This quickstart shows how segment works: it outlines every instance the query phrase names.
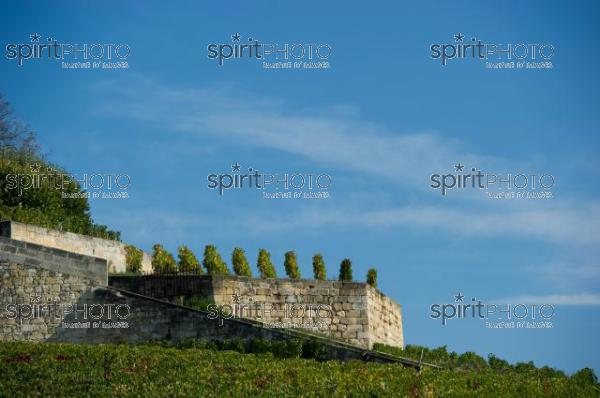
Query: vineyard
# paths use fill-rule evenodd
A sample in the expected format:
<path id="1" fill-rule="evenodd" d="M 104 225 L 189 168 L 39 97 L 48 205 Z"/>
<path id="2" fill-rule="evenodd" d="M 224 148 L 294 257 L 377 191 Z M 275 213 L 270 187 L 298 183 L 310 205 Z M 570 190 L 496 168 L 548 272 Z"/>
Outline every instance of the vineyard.
<path id="1" fill-rule="evenodd" d="M 68 397 L 236 397 L 270 396 L 275 397 L 461 397 L 600 397 L 600 389 L 593 373 L 579 372 L 569 377 L 558 371 L 550 372 L 535 368 L 518 368 L 511 366 L 501 369 L 483 365 L 477 368 L 451 367 L 441 370 L 425 368 L 419 371 L 396 364 L 326 361 L 303 359 L 301 350 L 263 350 L 269 352 L 246 354 L 238 352 L 243 348 L 235 343 L 222 345 L 201 343 L 184 347 L 173 347 L 168 344 L 151 344 L 135 346 L 14 343 L 1 343 L 0 349 L 0 397 L 33 397 L 37 396 Z"/>

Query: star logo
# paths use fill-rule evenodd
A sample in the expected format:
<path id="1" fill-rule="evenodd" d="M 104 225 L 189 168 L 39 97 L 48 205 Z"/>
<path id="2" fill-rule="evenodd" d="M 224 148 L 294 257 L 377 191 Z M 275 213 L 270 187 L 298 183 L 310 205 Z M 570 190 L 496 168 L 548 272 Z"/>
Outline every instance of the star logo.
<path id="1" fill-rule="evenodd" d="M 464 294 L 463 296 L 460 292 L 454 296 L 455 300 L 455 302 L 463 302 L 464 296 Z"/>
<path id="2" fill-rule="evenodd" d="M 458 33 L 454 35 L 455 41 L 455 42 L 459 43 L 457 42 L 463 42 L 463 40 L 465 36 L 460 33 Z"/>
<path id="3" fill-rule="evenodd" d="M 33 43 L 39 42 L 41 35 L 37 34 L 38 33 L 34 33 L 30 35 L 31 41 Z"/>
<path id="4" fill-rule="evenodd" d="M 37 173 L 41 170 L 41 166 L 38 162 L 30 164 L 30 168 L 31 172 L 36 173 Z"/>
<path id="5" fill-rule="evenodd" d="M 240 42 L 241 35 L 238 33 L 234 33 L 236 34 L 231 35 L 232 42 Z"/>
<path id="6" fill-rule="evenodd" d="M 241 299 L 241 295 L 240 294 L 236 292 L 237 293 L 232 294 L 232 298 L 234 303 L 239 304 Z"/>
<path id="7" fill-rule="evenodd" d="M 455 164 L 454 166 L 456 171 L 461 171 L 462 173 L 464 166 L 464 165 L 459 162 L 460 163 Z"/>
<path id="8" fill-rule="evenodd" d="M 37 293 L 31 293 L 30 296 L 30 302 L 33 303 L 41 303 L 41 294 Z"/>
<path id="9" fill-rule="evenodd" d="M 236 162 L 235 164 L 231 165 L 232 171 L 235 172 L 239 172 L 240 170 L 241 165 L 240 165 Z"/>

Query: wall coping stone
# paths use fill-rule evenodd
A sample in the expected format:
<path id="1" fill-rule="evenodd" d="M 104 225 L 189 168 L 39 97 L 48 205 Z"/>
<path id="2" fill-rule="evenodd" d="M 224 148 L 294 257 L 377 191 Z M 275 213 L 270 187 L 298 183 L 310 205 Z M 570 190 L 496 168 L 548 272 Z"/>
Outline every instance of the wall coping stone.
<path id="1" fill-rule="evenodd" d="M 5 261 L 46 269 L 50 271 L 84 277 L 92 280 L 100 285 L 104 286 L 108 285 L 108 270 L 107 261 L 101 258 L 83 255 L 67 251 L 0 236 L 0 261 Z"/>

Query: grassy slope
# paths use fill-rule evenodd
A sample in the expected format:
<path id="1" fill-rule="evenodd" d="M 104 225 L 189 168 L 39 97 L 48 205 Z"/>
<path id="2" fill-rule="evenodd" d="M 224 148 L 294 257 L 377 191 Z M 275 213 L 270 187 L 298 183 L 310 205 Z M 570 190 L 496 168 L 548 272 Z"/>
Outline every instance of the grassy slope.
<path id="1" fill-rule="evenodd" d="M 523 374 L 502 374 L 491 371 L 474 372 L 425 370 L 420 375 L 414 370 L 399 366 L 357 362 L 343 363 L 334 361 L 324 362 L 300 359 L 278 359 L 269 354 L 244 354 L 197 349 L 181 349 L 152 346 L 131 347 L 123 345 L 92 346 L 86 345 L 15 343 L 0 343 L 0 396 L 13 397 L 49 396 L 82 397 L 136 396 L 148 398 L 161 396 L 178 397 L 198 396 L 217 397 L 292 396 L 407 397 L 480 397 L 484 396 L 505 397 L 588 397 L 599 396 L 597 387 L 577 385 L 567 378 L 558 378 L 543 380 Z"/>

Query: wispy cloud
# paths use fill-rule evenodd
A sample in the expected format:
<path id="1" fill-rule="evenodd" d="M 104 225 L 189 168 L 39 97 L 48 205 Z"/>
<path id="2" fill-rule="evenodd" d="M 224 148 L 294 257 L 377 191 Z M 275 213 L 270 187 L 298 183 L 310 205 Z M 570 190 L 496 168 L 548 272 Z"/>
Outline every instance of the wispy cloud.
<path id="1" fill-rule="evenodd" d="M 437 170 L 449 170 L 454 163 L 482 164 L 485 158 L 468 152 L 458 141 L 444 137 L 433 131 L 425 131 L 414 133 L 399 133 L 390 131 L 381 125 L 359 119 L 356 108 L 346 104 L 332 104 L 328 109 L 295 109 L 284 101 L 245 94 L 235 90 L 234 86 L 222 85 L 217 87 L 173 89 L 150 80 L 140 79 L 134 89 L 126 89 L 115 84 L 104 83 L 102 87 L 118 94 L 102 107 L 101 111 L 120 115 L 155 124 L 169 131 L 187 134 L 191 137 L 237 142 L 243 145 L 273 149 L 300 156 L 316 162 L 349 171 L 356 171 L 389 179 L 413 188 L 426 189 L 428 175 Z M 497 160 L 487 156 L 484 161 L 488 164 Z"/>
<path id="2" fill-rule="evenodd" d="M 348 209 L 316 207 L 305 211 L 293 220 L 283 213 L 279 219 L 276 213 L 267 218 L 251 216 L 247 219 L 239 219 L 235 222 L 243 223 L 246 228 L 251 228 L 255 233 L 272 232 L 329 226 L 351 226 L 377 228 L 412 227 L 453 232 L 453 236 L 462 236 L 526 238 L 532 238 L 559 243 L 578 245 L 600 244 L 600 206 L 588 205 L 574 209 L 558 206 L 542 208 L 531 207 L 523 209 L 513 207 L 494 212 L 479 208 L 455 208 L 444 206 L 431 206 L 421 205 L 372 210 L 366 209 Z"/>
<path id="3" fill-rule="evenodd" d="M 491 200 L 473 200 L 473 196 L 461 195 L 472 200 L 449 200 L 442 204 L 432 205 L 439 193 L 428 189 L 428 177 L 432 172 L 448 170 L 454 162 L 491 167 L 518 167 L 514 162 L 472 152 L 462 143 L 433 132 L 401 133 L 393 132 L 381 125 L 360 119 L 356 108 L 347 104 L 334 104 L 327 110 L 297 109 L 280 99 L 248 95 L 227 84 L 203 88 L 171 88 L 152 80 L 139 78 L 136 83 L 134 78 L 126 88 L 113 83 L 103 83 L 103 88 L 111 93 L 111 101 L 101 106 L 101 111 L 160 126 L 155 130 L 187 135 L 191 144 L 206 141 L 273 149 L 308 159 L 318 164 L 331 166 L 345 172 L 358 172 L 370 177 L 382 179 L 381 189 L 395 191 L 399 188 L 416 194 L 423 199 L 419 205 L 398 205 L 373 207 L 371 203 L 345 203 L 344 207 L 317 206 L 305 209 L 296 226 L 286 217 L 285 222 L 277 222 L 277 212 L 271 212 L 268 221 L 258 215 L 257 219 L 236 217 L 235 223 L 243 223 L 243 230 L 265 231 L 335 225 L 355 225 L 377 228 L 400 226 L 452 231 L 465 236 L 534 238 L 562 244 L 593 245 L 600 243 L 600 205 L 591 200 L 576 202 L 558 199 L 543 201 L 513 201 L 509 203 L 496 203 Z"/>
<path id="4" fill-rule="evenodd" d="M 591 262 L 578 263 L 576 259 L 563 263 L 539 264 L 533 265 L 523 268 L 527 278 L 535 278 L 550 286 L 555 290 L 564 291 L 581 290 L 579 291 L 596 290 L 600 284 L 600 267 L 597 263 Z"/>
<path id="5" fill-rule="evenodd" d="M 491 302 L 521 304 L 547 304 L 558 305 L 581 306 L 587 305 L 592 306 L 596 306 L 600 305 L 600 294 L 596 293 L 575 293 L 571 294 L 559 294 L 537 295 L 532 295 L 516 296 L 494 300 L 490 300 Z"/>

